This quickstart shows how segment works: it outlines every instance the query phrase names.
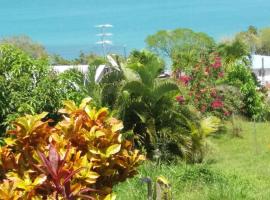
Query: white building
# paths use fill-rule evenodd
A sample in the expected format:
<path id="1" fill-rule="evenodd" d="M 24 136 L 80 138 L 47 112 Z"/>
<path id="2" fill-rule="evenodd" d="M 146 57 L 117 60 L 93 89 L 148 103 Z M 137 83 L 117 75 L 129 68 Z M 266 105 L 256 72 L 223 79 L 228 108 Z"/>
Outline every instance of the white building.
<path id="1" fill-rule="evenodd" d="M 87 74 L 88 69 L 88 65 L 55 65 L 51 67 L 54 69 L 53 70 L 58 73 L 61 73 L 67 70 L 72 69 L 76 69 L 81 72 L 85 74 L 86 72 Z"/>
<path id="2" fill-rule="evenodd" d="M 270 84 L 270 56 L 256 55 L 252 55 L 252 70 L 255 74 L 262 85 Z"/>

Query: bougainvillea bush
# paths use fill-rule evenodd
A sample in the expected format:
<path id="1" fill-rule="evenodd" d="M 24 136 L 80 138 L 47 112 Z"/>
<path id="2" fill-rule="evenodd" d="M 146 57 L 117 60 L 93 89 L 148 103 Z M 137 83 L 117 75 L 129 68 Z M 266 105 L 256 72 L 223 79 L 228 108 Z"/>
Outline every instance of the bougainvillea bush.
<path id="1" fill-rule="evenodd" d="M 17 119 L 14 123 L 14 128 L 7 132 L 8 137 L 5 140 L 5 145 L 0 148 L 0 199 L 6 200 L 39 199 L 64 199 L 68 200 L 79 199 L 114 199 L 112 192 L 112 188 L 115 184 L 135 175 L 137 167 L 144 158 L 138 151 L 133 149 L 131 141 L 123 140 L 119 132 L 123 127 L 122 122 L 114 118 L 109 117 L 106 107 L 98 110 L 89 104 L 91 99 L 87 98 L 77 107 L 73 101 L 65 101 L 65 108 L 59 111 L 63 114 L 63 120 L 54 126 L 50 126 L 50 121 L 43 120 L 47 113 L 43 113 L 38 115 L 27 115 Z"/>
<path id="2" fill-rule="evenodd" d="M 222 65 L 222 61 L 218 54 L 214 53 L 207 56 L 205 56 L 187 73 L 183 73 L 177 77 L 179 83 L 185 87 L 188 92 L 187 94 L 177 96 L 176 99 L 180 104 L 191 103 L 202 113 L 208 113 L 210 112 L 222 118 L 225 118 L 231 115 L 232 111 L 231 105 L 226 104 L 225 97 L 219 89 L 218 91 L 217 84 L 218 82 L 223 79 L 224 75 L 224 71 Z"/>

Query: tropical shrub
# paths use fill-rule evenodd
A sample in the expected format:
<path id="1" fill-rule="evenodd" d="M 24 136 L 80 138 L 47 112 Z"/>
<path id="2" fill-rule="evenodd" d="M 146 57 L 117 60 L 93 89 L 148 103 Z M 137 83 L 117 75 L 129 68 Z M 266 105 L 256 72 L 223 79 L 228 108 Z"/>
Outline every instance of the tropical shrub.
<path id="1" fill-rule="evenodd" d="M 201 126 L 201 118 L 195 110 L 194 112 L 187 106 L 181 105 L 173 99 L 180 91 L 180 89 L 175 81 L 169 78 L 166 79 L 158 78 L 163 68 L 158 59 L 152 54 L 148 54 L 144 52 L 136 52 L 136 56 L 132 55 L 126 65 L 122 65 L 124 79 L 120 85 L 118 97 L 114 109 L 116 110 L 119 117 L 124 123 L 124 131 L 128 137 L 133 140 L 135 145 L 146 151 L 149 158 L 167 160 L 171 160 L 177 158 L 183 159 L 189 162 L 201 162 L 203 158 L 204 139 L 206 135 Z"/>
<path id="2" fill-rule="evenodd" d="M 131 142 L 122 139 L 122 135 L 118 132 L 123 128 L 122 122 L 114 118 L 108 116 L 108 112 L 107 108 L 102 108 L 98 110 L 90 105 L 91 98 L 88 98 L 83 100 L 78 108 L 73 101 L 65 101 L 65 108 L 59 111 L 64 114 L 63 120 L 56 125 L 50 126 L 50 120 L 43 120 L 47 113 L 43 113 L 38 115 L 27 115 L 17 119 L 14 123 L 14 128 L 10 129 L 7 133 L 9 137 L 5 139 L 5 146 L 0 148 L 0 199 L 16 199 L 20 200 L 25 199 L 66 199 L 70 200 L 77 199 L 114 199 L 114 195 L 112 195 L 112 187 L 119 182 L 124 181 L 128 178 L 136 174 L 136 168 L 144 158 L 138 151 L 133 149 Z"/>
<path id="3" fill-rule="evenodd" d="M 21 50 L 13 46 L 5 44 L 0 46 L 0 83 L 1 89 L 0 98 L 0 125 L 2 129 L 6 128 L 11 120 L 25 113 L 31 114 L 43 111 L 44 110 L 48 112 L 56 112 L 61 104 L 61 97 L 59 87 L 55 87 L 57 85 L 57 76 L 50 70 L 46 59 L 35 59 L 30 56 Z"/>
<path id="4" fill-rule="evenodd" d="M 190 71 L 185 71 L 177 77 L 179 84 L 185 87 L 186 91 L 183 95 L 176 96 L 176 100 L 181 104 L 185 104 L 192 103 L 200 112 L 204 114 L 211 113 L 220 117 L 221 118 L 225 118 L 229 116 L 232 111 L 229 104 L 225 104 L 226 96 L 218 88 L 219 81 L 223 79 L 224 75 L 224 70 L 222 64 L 222 59 L 216 53 L 205 56 L 204 55 Z"/>
<path id="5" fill-rule="evenodd" d="M 71 100 L 76 102 L 77 103 L 81 102 L 83 98 L 84 98 L 88 95 L 85 87 L 86 77 L 84 73 L 76 69 L 70 69 L 60 74 L 59 75 L 59 84 L 62 91 L 65 95 L 65 99 Z"/>
<path id="6" fill-rule="evenodd" d="M 242 113 L 246 116 L 250 118 L 257 119 L 263 119 L 265 114 L 265 111 L 264 96 L 257 88 L 256 83 L 253 78 L 251 70 L 246 66 L 241 64 L 237 64 L 232 67 L 228 73 L 227 78 L 227 84 L 240 88 L 240 91 L 243 96 L 243 100 L 244 104 L 243 111 Z"/>

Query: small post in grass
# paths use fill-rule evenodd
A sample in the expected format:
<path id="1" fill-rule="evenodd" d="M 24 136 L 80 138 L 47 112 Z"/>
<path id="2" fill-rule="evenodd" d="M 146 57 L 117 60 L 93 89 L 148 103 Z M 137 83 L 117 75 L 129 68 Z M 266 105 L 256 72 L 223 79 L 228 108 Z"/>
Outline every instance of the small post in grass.
<path id="1" fill-rule="evenodd" d="M 256 121 L 254 116 L 253 118 L 253 133 L 254 139 L 255 153 L 258 154 L 258 147 L 257 142 L 256 127 Z"/>
<path id="2" fill-rule="evenodd" d="M 153 192 L 152 183 L 152 179 L 150 177 L 147 177 L 140 179 L 143 180 L 141 181 L 147 184 L 147 200 L 153 200 Z"/>

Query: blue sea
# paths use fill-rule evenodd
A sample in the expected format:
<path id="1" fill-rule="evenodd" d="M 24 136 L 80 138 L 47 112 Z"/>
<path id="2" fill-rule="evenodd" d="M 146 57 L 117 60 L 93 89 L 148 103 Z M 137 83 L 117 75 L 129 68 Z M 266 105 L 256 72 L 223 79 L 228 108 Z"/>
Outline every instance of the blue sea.
<path id="1" fill-rule="evenodd" d="M 112 49 L 117 49 L 122 52 L 125 49 L 129 51 L 134 48 L 140 49 L 145 47 L 145 38 L 150 34 L 162 29 L 174 29 L 180 27 L 191 28 L 197 31 L 205 32 L 217 40 L 228 37 L 239 31 L 246 29 L 249 25 L 253 25 L 259 28 L 263 27 L 270 26 L 270 0 L 135 0 L 28 0 L 0 0 L 0 37 L 16 35 L 27 35 L 44 45 L 50 52 L 57 53 L 69 58 L 76 56 L 81 50 L 86 51 L 98 51 L 99 47 L 96 43 L 100 38 L 95 35 L 101 31 L 94 27 L 99 24 L 111 24 L 115 27 L 105 30 L 114 34 L 107 39 L 113 41 Z"/>

